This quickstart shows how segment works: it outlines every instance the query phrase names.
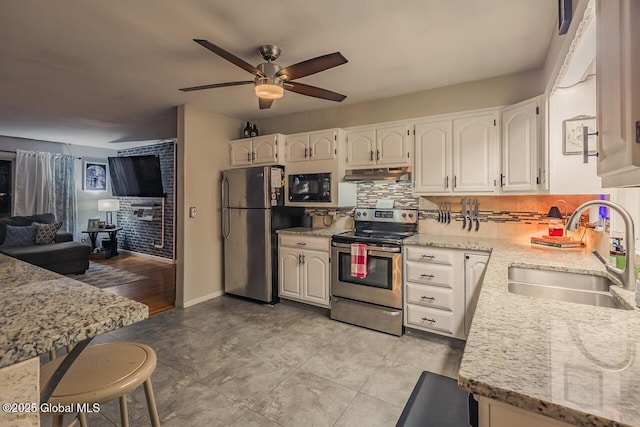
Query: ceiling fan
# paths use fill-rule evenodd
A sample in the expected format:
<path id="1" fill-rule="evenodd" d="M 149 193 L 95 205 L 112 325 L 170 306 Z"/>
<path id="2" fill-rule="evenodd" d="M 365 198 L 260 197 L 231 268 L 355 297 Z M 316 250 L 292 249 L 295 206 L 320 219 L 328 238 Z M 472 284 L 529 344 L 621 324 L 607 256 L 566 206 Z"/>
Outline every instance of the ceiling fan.
<path id="1" fill-rule="evenodd" d="M 183 88 L 179 90 L 186 92 L 222 87 L 250 84 L 254 84 L 255 92 L 259 99 L 259 109 L 267 109 L 271 107 L 273 100 L 281 98 L 286 90 L 313 97 L 339 102 L 343 101 L 347 96 L 332 91 L 296 82 L 294 80 L 338 66 L 348 62 L 339 51 L 311 59 L 283 68 L 273 62 L 280 56 L 281 49 L 274 45 L 263 45 L 258 48 L 259 52 L 266 62 L 255 67 L 238 57 L 228 52 L 216 45 L 206 40 L 200 39 L 194 39 L 195 42 L 248 72 L 256 76 L 254 80 L 212 84 Z"/>

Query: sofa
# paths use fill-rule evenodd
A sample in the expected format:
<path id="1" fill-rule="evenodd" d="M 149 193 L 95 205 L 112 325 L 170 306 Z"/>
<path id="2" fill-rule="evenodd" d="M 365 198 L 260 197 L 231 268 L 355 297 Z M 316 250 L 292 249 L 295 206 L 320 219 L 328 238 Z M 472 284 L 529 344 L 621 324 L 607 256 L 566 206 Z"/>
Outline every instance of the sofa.
<path id="1" fill-rule="evenodd" d="M 83 274 L 88 268 L 91 249 L 88 245 L 73 241 L 73 233 L 57 231 L 60 227 L 60 223 L 55 223 L 55 216 L 50 213 L 27 216 L 16 216 L 9 218 L 0 218 L 0 252 L 7 255 L 60 274 Z"/>

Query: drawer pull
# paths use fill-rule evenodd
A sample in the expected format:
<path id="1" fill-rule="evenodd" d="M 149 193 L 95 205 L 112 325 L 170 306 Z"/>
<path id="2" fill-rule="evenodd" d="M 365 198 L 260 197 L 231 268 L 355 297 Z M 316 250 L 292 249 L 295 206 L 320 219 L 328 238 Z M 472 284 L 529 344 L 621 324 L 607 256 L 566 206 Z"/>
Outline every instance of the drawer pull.
<path id="1" fill-rule="evenodd" d="M 301 242 L 297 242 L 296 245 L 299 246 L 306 246 L 306 243 Z"/>
<path id="2" fill-rule="evenodd" d="M 420 274 L 420 277 L 423 278 L 433 279 L 435 276 L 432 274 Z"/>
<path id="3" fill-rule="evenodd" d="M 433 255 L 428 255 L 424 254 L 420 256 L 424 259 L 435 259 L 435 256 Z"/>
<path id="4" fill-rule="evenodd" d="M 429 300 L 431 302 L 435 302 L 435 300 L 436 298 L 432 296 L 426 297 L 428 296 L 421 296 L 421 300 Z"/>
<path id="5" fill-rule="evenodd" d="M 424 322 L 428 322 L 432 325 L 437 321 L 434 319 L 430 319 L 426 317 L 422 317 L 421 320 Z"/>

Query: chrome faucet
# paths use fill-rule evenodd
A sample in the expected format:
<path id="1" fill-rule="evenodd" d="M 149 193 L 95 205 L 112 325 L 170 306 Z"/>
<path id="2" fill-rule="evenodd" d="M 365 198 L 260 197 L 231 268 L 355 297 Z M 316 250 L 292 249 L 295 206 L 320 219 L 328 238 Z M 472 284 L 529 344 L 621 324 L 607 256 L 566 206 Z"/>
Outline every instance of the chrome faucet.
<path id="1" fill-rule="evenodd" d="M 617 212 L 623 219 L 625 226 L 625 238 L 627 246 L 627 252 L 624 269 L 621 269 L 608 265 L 595 249 L 593 252 L 604 265 L 609 273 L 619 281 L 624 289 L 632 290 L 636 290 L 635 252 L 635 237 L 633 220 L 628 211 L 618 204 L 605 200 L 590 200 L 577 207 L 571 216 L 568 221 L 565 228 L 570 231 L 577 231 L 579 224 L 579 219 L 584 210 L 592 206 L 605 206 Z"/>

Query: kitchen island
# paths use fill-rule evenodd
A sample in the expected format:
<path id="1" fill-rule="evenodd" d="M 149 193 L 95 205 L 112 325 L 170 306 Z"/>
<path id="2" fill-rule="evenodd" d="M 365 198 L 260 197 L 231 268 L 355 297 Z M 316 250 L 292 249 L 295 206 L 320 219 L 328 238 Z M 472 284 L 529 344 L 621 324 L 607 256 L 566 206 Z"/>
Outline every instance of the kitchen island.
<path id="1" fill-rule="evenodd" d="M 0 393 L 3 402 L 38 402 L 38 382 L 39 356 L 57 348 L 64 347 L 143 320 L 148 317 L 148 306 L 128 299 L 4 255 L 0 253 L 0 298 L 1 302 L 0 319 Z M 12 422 L 32 422 L 26 414 L 11 414 L 0 412 L 0 424 Z"/>
<path id="2" fill-rule="evenodd" d="M 604 267 L 586 250 L 563 250 L 531 247 L 527 244 L 511 243 L 505 240 L 419 234 L 404 240 L 406 244 L 491 252 L 469 336 L 466 343 L 458 380 L 461 387 L 479 397 L 481 401 L 481 420 L 489 421 L 487 410 L 483 413 L 482 401 L 497 403 L 496 414 L 501 410 L 526 416 L 540 414 L 553 419 L 549 425 L 640 426 L 640 408 L 637 397 L 640 393 L 640 353 L 637 345 L 640 340 L 640 310 L 635 307 L 634 293 L 613 285 L 610 291 L 630 310 L 607 308 L 518 295 L 508 292 L 508 267 L 513 266 L 607 276 Z M 533 418 L 534 426 L 545 420 Z"/>

